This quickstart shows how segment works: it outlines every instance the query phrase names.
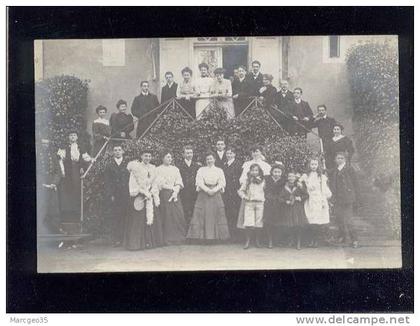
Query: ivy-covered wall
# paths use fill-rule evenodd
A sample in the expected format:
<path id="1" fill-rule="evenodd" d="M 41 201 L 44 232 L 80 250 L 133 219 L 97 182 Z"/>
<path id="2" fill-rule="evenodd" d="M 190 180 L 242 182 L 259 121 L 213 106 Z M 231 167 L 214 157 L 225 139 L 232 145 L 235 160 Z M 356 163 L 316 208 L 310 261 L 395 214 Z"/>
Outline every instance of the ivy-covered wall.
<path id="1" fill-rule="evenodd" d="M 353 47 L 349 52 L 347 58 L 347 67 L 353 102 L 353 127 L 355 131 L 355 140 L 359 156 L 360 164 L 366 175 L 371 176 L 375 185 L 385 193 L 385 209 L 387 217 L 390 221 L 396 235 L 400 235 L 400 175 L 399 134 L 399 91 L 398 68 L 398 51 L 397 47 L 387 43 L 375 43 L 371 42 Z"/>

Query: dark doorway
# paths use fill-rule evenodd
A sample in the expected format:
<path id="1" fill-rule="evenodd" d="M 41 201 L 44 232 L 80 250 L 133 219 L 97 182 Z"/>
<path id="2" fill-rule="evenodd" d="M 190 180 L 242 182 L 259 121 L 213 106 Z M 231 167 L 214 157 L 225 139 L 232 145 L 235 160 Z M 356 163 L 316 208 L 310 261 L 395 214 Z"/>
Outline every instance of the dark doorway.
<path id="1" fill-rule="evenodd" d="M 229 78 L 229 77 L 233 76 L 233 70 L 240 65 L 244 65 L 246 68 L 248 64 L 248 45 L 228 45 L 223 47 L 223 67 L 226 71 L 225 74 L 225 78 Z"/>

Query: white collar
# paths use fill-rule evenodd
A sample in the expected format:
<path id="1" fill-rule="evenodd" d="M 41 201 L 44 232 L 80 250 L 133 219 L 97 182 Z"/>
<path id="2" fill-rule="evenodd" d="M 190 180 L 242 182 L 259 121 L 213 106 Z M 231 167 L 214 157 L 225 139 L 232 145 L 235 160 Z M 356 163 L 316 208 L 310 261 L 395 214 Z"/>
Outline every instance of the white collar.
<path id="1" fill-rule="evenodd" d="M 345 162 L 344 164 L 337 166 L 337 168 L 340 172 L 343 168 L 344 170 L 344 168 L 346 164 Z"/>
<path id="2" fill-rule="evenodd" d="M 170 89 L 174 84 L 174 82 L 170 83 L 172 84 L 167 83 L 167 85 Z"/>
<path id="3" fill-rule="evenodd" d="M 144 93 L 142 90 L 141 95 L 146 96 L 150 94 L 150 92 Z"/>
<path id="4" fill-rule="evenodd" d="M 192 163 L 192 160 L 190 160 L 184 159 L 184 161 L 188 167 L 190 167 Z"/>
<path id="5" fill-rule="evenodd" d="M 230 166 L 235 160 L 236 159 L 231 159 L 227 161 L 227 165 Z"/>
<path id="6" fill-rule="evenodd" d="M 120 165 L 123 160 L 123 157 L 119 158 L 114 158 L 114 161 L 118 164 L 116 165 Z"/>
<path id="7" fill-rule="evenodd" d="M 299 102 L 300 104 L 302 100 L 300 99 L 295 99 L 295 103 L 299 104 Z"/>
<path id="8" fill-rule="evenodd" d="M 256 74 L 255 74 L 252 72 L 253 77 L 256 78 L 259 76 L 260 72 L 259 72 Z"/>
<path id="9" fill-rule="evenodd" d="M 101 123 L 107 125 L 109 125 L 109 121 L 107 119 L 103 118 L 98 118 L 93 121 L 96 123 Z"/>
<path id="10" fill-rule="evenodd" d="M 242 82 L 245 80 L 245 77 L 242 78 L 242 80 L 239 76 L 238 79 L 241 83 Z"/>
<path id="11" fill-rule="evenodd" d="M 333 141 L 337 141 L 345 137 L 344 135 L 340 135 L 338 136 L 334 136 L 332 137 Z"/>

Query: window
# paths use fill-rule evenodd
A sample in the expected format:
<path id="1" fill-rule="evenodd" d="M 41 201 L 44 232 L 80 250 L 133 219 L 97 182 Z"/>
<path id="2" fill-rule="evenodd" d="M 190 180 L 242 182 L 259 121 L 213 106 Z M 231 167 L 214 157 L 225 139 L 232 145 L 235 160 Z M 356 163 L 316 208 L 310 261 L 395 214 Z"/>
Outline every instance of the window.
<path id="1" fill-rule="evenodd" d="M 197 40 L 200 41 L 205 42 L 212 41 L 216 41 L 219 39 L 216 37 L 198 37 Z"/>
<path id="2" fill-rule="evenodd" d="M 329 36 L 329 57 L 332 58 L 339 58 L 340 56 L 340 37 L 338 36 Z"/>
<path id="3" fill-rule="evenodd" d="M 244 37 L 225 37 L 225 41 L 231 41 L 235 42 L 235 41 L 237 42 L 244 41 L 247 39 Z"/>

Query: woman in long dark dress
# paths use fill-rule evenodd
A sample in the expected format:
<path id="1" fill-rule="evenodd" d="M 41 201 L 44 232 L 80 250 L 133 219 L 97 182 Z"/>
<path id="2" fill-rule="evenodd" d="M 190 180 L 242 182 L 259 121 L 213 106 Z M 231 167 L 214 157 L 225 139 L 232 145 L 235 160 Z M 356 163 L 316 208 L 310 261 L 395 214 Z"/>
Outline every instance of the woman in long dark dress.
<path id="1" fill-rule="evenodd" d="M 162 161 L 162 165 L 156 168 L 156 185 L 159 191 L 160 201 L 160 206 L 159 208 L 163 226 L 163 233 L 165 244 L 182 244 L 185 240 L 187 228 L 182 205 L 179 195 L 181 188 L 183 188 L 183 184 L 180 172 L 178 168 L 172 165 L 173 157 L 172 153 L 168 152 L 163 154 Z"/>
<path id="2" fill-rule="evenodd" d="M 265 197 L 263 221 L 264 228 L 266 229 L 268 237 L 268 248 L 273 248 L 273 236 L 278 233 L 279 226 L 281 225 L 282 211 L 282 206 L 280 202 L 280 195 L 284 187 L 284 178 L 282 178 L 284 170 L 283 164 L 276 164 L 272 166 L 270 177 L 269 175 L 265 177 L 266 184 L 265 185 Z"/>
<path id="3" fill-rule="evenodd" d="M 58 153 L 59 159 L 59 163 L 63 177 L 60 184 L 59 191 L 61 210 L 61 217 L 63 222 L 72 223 L 76 223 L 80 222 L 81 186 L 81 176 L 89 164 L 91 158 L 86 149 L 87 148 L 78 142 L 78 135 L 76 131 L 70 132 L 68 137 L 69 141 L 68 145 L 63 149 L 59 149 Z"/>
<path id="4" fill-rule="evenodd" d="M 141 162 L 137 160 L 128 163 L 127 168 L 130 172 L 129 185 L 129 190 L 131 198 L 124 239 L 124 247 L 129 250 L 142 250 L 157 247 L 163 245 L 163 239 L 162 224 L 158 208 L 160 204 L 159 193 L 155 183 L 156 171 L 156 167 L 150 163 L 152 157 L 151 152 L 144 150 L 141 155 Z"/>
<path id="5" fill-rule="evenodd" d="M 105 117 L 107 112 L 107 108 L 101 105 L 96 108 L 96 111 L 98 118 L 92 122 L 93 145 L 92 154 L 94 158 L 105 143 L 107 139 L 111 134 L 111 129 L 109 121 Z"/>
<path id="6" fill-rule="evenodd" d="M 333 133 L 334 135 L 330 143 L 330 153 L 326 159 L 329 160 L 329 166 L 334 166 L 335 162 L 334 161 L 337 153 L 343 152 L 347 154 L 347 163 L 350 164 L 353 155 L 355 151 L 352 140 L 348 137 L 343 134 L 344 128 L 341 124 L 335 124 L 333 128 Z"/>
<path id="7" fill-rule="evenodd" d="M 206 162 L 207 166 L 199 168 L 196 178 L 196 183 L 198 194 L 194 209 L 193 217 L 186 237 L 190 239 L 211 240 L 225 240 L 229 238 L 229 232 L 225 212 L 225 208 L 221 194 L 225 190 L 226 182 L 223 170 L 215 166 L 215 153 L 208 153 L 206 156 Z"/>

